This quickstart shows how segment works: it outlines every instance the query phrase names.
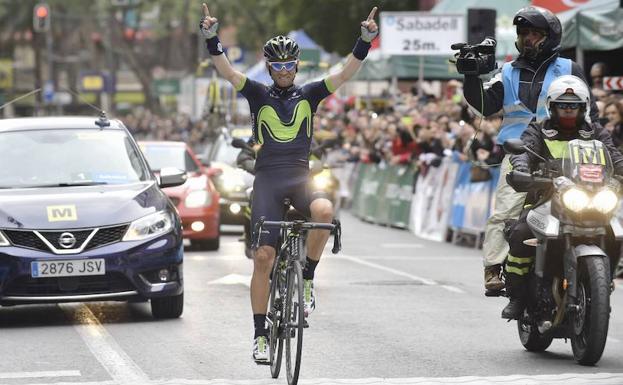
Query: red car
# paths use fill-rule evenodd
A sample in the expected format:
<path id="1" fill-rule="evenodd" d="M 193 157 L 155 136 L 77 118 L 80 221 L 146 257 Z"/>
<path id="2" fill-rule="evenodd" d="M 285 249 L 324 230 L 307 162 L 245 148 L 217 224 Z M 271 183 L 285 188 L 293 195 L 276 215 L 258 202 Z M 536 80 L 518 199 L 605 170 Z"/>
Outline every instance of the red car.
<path id="1" fill-rule="evenodd" d="M 211 177 L 218 175 L 221 171 L 216 168 L 208 168 L 201 164 L 190 147 L 183 142 L 163 141 L 143 141 L 138 143 L 154 173 L 158 174 L 161 168 L 174 167 L 187 172 L 188 180 L 181 186 L 162 189 L 171 200 L 177 209 L 182 221 L 183 231 L 183 237 L 190 240 L 192 246 L 199 249 L 208 250 L 218 250 L 220 242 L 220 216 L 219 203 L 220 195 L 213 185 Z"/>

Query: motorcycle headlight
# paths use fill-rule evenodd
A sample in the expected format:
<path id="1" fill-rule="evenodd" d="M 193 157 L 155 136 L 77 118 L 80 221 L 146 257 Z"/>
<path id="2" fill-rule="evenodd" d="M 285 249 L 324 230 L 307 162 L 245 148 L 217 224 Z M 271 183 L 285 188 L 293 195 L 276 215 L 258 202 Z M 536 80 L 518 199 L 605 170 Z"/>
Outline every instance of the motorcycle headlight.
<path id="1" fill-rule="evenodd" d="M 122 241 L 131 241 L 142 240 L 162 235 L 170 231 L 173 227 L 173 219 L 171 213 L 167 211 L 160 211 L 141 218 L 131 223 Z"/>
<path id="2" fill-rule="evenodd" d="M 0 231 L 0 247 L 5 246 L 10 246 L 10 243 L 3 233 L 4 232 Z"/>
<path id="3" fill-rule="evenodd" d="M 208 206 L 210 203 L 210 193 L 206 190 L 196 190 L 190 192 L 186 197 L 184 203 L 186 207 L 190 208 L 194 208 Z"/>
<path id="4" fill-rule="evenodd" d="M 321 174 L 319 174 L 315 176 L 314 175 L 313 180 L 314 186 L 319 189 L 323 190 L 329 187 L 331 183 L 331 180 L 329 176 Z"/>
<path id="5" fill-rule="evenodd" d="M 590 199 L 586 192 L 576 188 L 570 188 L 562 194 L 562 200 L 564 205 L 570 210 L 575 212 L 579 212 L 586 208 L 590 204 Z"/>
<path id="6" fill-rule="evenodd" d="M 610 189 L 603 189 L 593 197 L 593 207 L 598 211 L 604 214 L 606 214 L 614 210 L 618 202 L 618 198 L 614 191 Z"/>

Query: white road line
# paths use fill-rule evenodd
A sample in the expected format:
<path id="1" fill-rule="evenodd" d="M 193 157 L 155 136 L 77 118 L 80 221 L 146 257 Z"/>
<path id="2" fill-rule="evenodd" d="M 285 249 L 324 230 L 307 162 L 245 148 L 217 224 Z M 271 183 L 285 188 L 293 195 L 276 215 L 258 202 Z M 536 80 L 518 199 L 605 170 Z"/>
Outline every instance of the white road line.
<path id="1" fill-rule="evenodd" d="M 471 256 L 434 256 L 430 255 L 426 256 L 418 255 L 420 256 L 412 255 L 411 256 L 405 255 L 361 255 L 357 257 L 363 260 L 399 260 L 410 261 L 408 260 L 417 261 L 437 261 L 441 262 L 450 261 L 469 261 L 470 263 L 475 260 L 481 261 L 483 257 Z M 332 258 L 335 256 L 332 254 L 324 254 L 322 258 Z"/>
<path id="2" fill-rule="evenodd" d="M 410 248 L 422 248 L 425 246 L 421 244 L 411 243 L 382 243 L 381 242 L 380 247 L 385 248 L 398 248 L 402 249 L 405 248 L 405 249 Z"/>
<path id="3" fill-rule="evenodd" d="M 333 258 L 339 259 L 343 259 L 366 266 L 394 274 L 400 276 L 408 278 L 414 281 L 419 282 L 425 285 L 433 286 L 440 285 L 436 281 L 426 278 L 421 277 L 411 274 L 395 269 L 384 266 L 371 262 L 355 257 L 342 254 Z M 441 285 L 440 287 L 452 292 L 457 293 L 464 293 L 464 291 L 459 288 L 453 286 L 447 285 Z"/>
<path id="4" fill-rule="evenodd" d="M 223 277 L 209 282 L 207 283 L 212 285 L 216 284 L 225 285 L 234 285 L 241 284 L 245 286 L 250 287 L 251 276 L 247 275 L 234 274 L 230 274 Z"/>
<path id="5" fill-rule="evenodd" d="M 0 373 L 0 379 L 15 379 L 38 378 L 44 378 L 67 377 L 72 377 L 81 376 L 80 370 L 61 370 L 59 371 L 47 371 L 25 372 L 6 372 Z"/>
<path id="6" fill-rule="evenodd" d="M 600 373 L 590 374 L 566 373 L 553 375 L 517 375 L 482 377 L 475 376 L 453 377 L 425 377 L 403 378 L 370 378 L 348 379 L 329 379 L 325 378 L 315 379 L 300 379 L 298 384 L 305 385 L 424 385 L 458 384 L 467 385 L 490 385 L 494 384 L 517 385 L 533 384 L 546 385 L 583 385 L 590 383 L 605 385 L 620 385 L 623 381 L 623 373 Z M 152 385 L 274 385 L 276 380 L 268 379 L 246 380 L 228 380 L 222 379 L 202 380 L 172 379 L 170 380 L 160 380 L 148 382 Z"/>
<path id="7" fill-rule="evenodd" d="M 622 342 L 618 339 L 613 337 L 607 337 L 607 341 L 610 342 L 615 343 L 619 343 Z"/>
<path id="8" fill-rule="evenodd" d="M 148 382 L 149 378 L 123 350 L 112 337 L 86 305 L 82 304 L 77 305 L 71 304 L 60 304 L 59 307 L 74 320 L 74 327 L 93 355 L 100 363 L 109 374 L 114 381 L 121 384 L 132 383 L 140 384 Z"/>

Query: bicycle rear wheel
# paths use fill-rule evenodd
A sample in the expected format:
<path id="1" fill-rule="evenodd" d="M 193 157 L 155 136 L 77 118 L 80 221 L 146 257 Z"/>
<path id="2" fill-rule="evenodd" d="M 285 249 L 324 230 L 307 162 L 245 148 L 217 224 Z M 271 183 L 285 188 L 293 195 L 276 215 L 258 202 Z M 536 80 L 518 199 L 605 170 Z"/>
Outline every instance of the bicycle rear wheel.
<path id="1" fill-rule="evenodd" d="M 300 370 L 302 350 L 304 321 L 303 282 L 301 263 L 295 259 L 288 268 L 287 279 L 287 288 L 285 314 L 284 318 L 285 324 L 286 365 L 287 381 L 289 385 L 297 385 Z"/>
<path id="2" fill-rule="evenodd" d="M 273 277 L 271 281 L 271 289 L 270 294 L 268 319 L 269 331 L 269 355 L 271 374 L 272 378 L 278 378 L 280 373 L 283 350 L 283 326 L 282 322 L 283 312 L 283 300 L 280 289 L 284 284 L 279 267 L 275 266 Z M 278 259 L 275 264 L 279 263 Z"/>

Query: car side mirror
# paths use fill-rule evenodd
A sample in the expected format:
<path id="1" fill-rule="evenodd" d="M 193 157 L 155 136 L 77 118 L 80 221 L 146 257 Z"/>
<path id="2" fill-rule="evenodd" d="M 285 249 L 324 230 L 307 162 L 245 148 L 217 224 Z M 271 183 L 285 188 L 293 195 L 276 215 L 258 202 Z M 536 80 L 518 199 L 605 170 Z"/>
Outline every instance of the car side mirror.
<path id="1" fill-rule="evenodd" d="M 503 147 L 505 152 L 508 153 L 515 155 L 523 154 L 526 151 L 524 142 L 520 139 L 509 139 L 504 142 Z"/>
<path id="2" fill-rule="evenodd" d="M 160 172 L 158 184 L 160 188 L 174 187 L 182 185 L 186 182 L 187 178 L 187 174 L 185 171 L 172 167 L 165 167 L 160 170 Z"/>

